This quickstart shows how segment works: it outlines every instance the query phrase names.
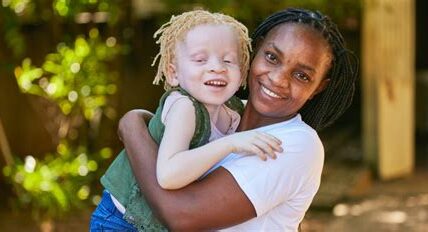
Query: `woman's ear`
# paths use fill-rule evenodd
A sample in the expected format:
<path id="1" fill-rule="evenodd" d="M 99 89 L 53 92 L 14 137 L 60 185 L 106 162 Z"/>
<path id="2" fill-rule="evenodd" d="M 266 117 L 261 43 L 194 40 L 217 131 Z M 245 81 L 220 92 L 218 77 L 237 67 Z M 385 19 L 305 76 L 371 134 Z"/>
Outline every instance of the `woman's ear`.
<path id="1" fill-rule="evenodd" d="M 167 75 L 166 76 L 166 80 L 167 82 L 170 86 L 175 87 L 179 85 L 179 81 L 177 77 L 177 73 L 176 68 L 174 64 L 169 64 L 168 67 Z"/>
<path id="2" fill-rule="evenodd" d="M 311 99 L 316 95 L 324 90 L 327 86 L 330 81 L 330 79 L 328 78 L 324 78 L 326 79 L 323 79 L 315 91 L 313 92 L 309 98 L 310 99 Z"/>

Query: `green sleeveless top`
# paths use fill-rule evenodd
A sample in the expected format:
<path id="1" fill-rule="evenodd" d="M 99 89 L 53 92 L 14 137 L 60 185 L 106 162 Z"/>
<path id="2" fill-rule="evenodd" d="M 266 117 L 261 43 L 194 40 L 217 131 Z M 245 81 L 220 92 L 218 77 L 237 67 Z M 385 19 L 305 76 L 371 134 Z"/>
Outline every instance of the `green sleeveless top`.
<path id="1" fill-rule="evenodd" d="M 168 231 L 155 217 L 143 196 L 140 192 L 138 184 L 134 176 L 125 150 L 123 149 L 109 167 L 106 172 L 101 178 L 102 185 L 125 207 L 126 211 L 124 217 L 128 222 L 132 224 L 140 231 Z M 203 145 L 207 143 L 211 133 L 211 127 L 209 114 L 205 106 L 190 95 L 182 88 L 175 88 L 164 93 L 160 100 L 159 106 L 156 111 L 148 126 L 149 132 L 153 139 L 159 144 L 163 136 L 165 126 L 161 120 L 161 116 L 166 98 L 174 91 L 178 91 L 183 95 L 187 96 L 194 104 L 196 117 L 195 131 L 188 149 L 192 149 Z M 244 109 L 244 105 L 239 98 L 234 96 L 225 103 L 226 106 L 242 115 Z"/>

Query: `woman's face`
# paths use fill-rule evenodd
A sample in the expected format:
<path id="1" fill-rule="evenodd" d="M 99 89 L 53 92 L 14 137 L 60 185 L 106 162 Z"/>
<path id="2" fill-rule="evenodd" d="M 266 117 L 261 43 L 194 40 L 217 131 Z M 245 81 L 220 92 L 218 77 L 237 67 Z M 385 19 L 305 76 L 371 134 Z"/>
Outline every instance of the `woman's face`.
<path id="1" fill-rule="evenodd" d="M 249 98 L 249 107 L 253 107 L 253 113 L 258 113 L 258 115 L 271 122 L 279 122 L 293 117 L 309 99 L 322 90 L 328 83 L 328 79 L 324 78 L 330 66 L 332 57 L 329 45 L 323 37 L 314 29 L 305 25 L 290 23 L 285 23 L 277 26 L 271 30 L 263 40 L 259 42 L 255 56 L 250 67 L 249 82 L 250 93 Z"/>

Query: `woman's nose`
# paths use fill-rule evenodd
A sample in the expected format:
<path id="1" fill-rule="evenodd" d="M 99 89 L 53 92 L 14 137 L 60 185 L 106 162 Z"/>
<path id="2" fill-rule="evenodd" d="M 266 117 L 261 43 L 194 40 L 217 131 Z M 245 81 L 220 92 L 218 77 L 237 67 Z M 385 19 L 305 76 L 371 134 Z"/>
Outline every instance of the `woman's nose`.
<path id="1" fill-rule="evenodd" d="M 284 72 L 278 71 L 273 71 L 275 72 L 270 72 L 268 76 L 269 79 L 274 85 L 285 88 L 289 86 L 289 80 L 285 74 Z"/>

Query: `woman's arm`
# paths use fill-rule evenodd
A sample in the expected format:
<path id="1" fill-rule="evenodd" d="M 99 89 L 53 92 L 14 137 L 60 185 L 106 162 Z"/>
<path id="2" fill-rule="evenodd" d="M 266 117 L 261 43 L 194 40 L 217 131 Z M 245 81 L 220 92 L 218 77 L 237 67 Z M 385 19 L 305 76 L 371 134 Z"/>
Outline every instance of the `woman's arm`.
<path id="1" fill-rule="evenodd" d="M 198 230 L 217 229 L 227 227 L 244 222 L 256 216 L 255 210 L 250 201 L 242 191 L 231 174 L 223 168 L 218 169 L 202 180 L 191 184 L 179 190 L 170 191 L 162 189 L 157 182 L 156 177 L 156 156 L 158 149 L 157 145 L 150 136 L 144 123 L 142 111 L 130 111 L 120 120 L 119 127 L 119 133 L 123 141 L 135 176 L 145 197 L 160 221 L 162 221 L 170 230 Z"/>

